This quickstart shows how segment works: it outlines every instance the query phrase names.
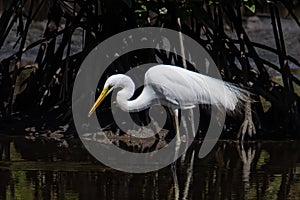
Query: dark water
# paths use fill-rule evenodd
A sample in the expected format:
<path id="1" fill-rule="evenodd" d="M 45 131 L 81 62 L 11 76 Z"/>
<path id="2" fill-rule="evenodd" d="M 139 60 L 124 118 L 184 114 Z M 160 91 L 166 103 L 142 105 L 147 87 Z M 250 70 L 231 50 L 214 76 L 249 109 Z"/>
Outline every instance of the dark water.
<path id="1" fill-rule="evenodd" d="M 237 199 L 300 199 L 300 142 L 291 141 L 273 142 L 258 142 L 245 144 L 244 149 L 233 141 L 220 141 L 208 157 L 201 160 L 197 157 L 200 146 L 200 142 L 195 142 L 185 155 L 178 160 L 176 171 L 172 170 L 170 166 L 155 172 L 143 174 L 132 174 L 117 171 L 104 166 L 93 159 L 84 149 L 79 140 L 73 139 L 68 141 L 69 148 L 62 147 L 57 143 L 46 140 L 32 141 L 21 138 L 10 138 L 0 137 L 0 199 L 105 199 Z"/>

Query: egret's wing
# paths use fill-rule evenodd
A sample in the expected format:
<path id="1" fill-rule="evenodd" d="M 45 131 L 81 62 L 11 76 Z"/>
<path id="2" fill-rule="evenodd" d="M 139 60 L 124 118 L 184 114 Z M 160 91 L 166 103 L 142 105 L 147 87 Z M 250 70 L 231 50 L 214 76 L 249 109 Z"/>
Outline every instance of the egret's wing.
<path id="1" fill-rule="evenodd" d="M 219 106 L 221 105 L 225 108 L 229 110 L 233 110 L 239 101 L 246 99 L 246 92 L 243 90 L 231 84 L 218 79 L 213 78 L 181 68 L 167 65 L 158 65 L 148 70 L 145 76 L 145 84 L 152 85 L 153 90 L 161 97 L 174 104 L 179 105 L 184 108 L 190 107 L 196 104 L 204 103 L 207 104 L 213 104 Z"/>

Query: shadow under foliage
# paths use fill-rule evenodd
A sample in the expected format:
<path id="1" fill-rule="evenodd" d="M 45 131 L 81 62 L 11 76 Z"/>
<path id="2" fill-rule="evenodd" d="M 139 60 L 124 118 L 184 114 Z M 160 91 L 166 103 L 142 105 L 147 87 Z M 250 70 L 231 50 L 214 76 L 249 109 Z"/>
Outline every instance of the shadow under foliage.
<path id="1" fill-rule="evenodd" d="M 248 89 L 253 93 L 254 102 L 252 108 L 254 119 L 259 130 L 258 138 L 299 138 L 300 123 L 299 108 L 299 96 L 296 92 L 300 85 L 299 77 L 292 73 L 290 63 L 299 68 L 299 61 L 287 54 L 280 16 L 279 8 L 285 8 L 298 25 L 300 24 L 294 12 L 294 2 L 288 0 L 272 1 L 257 1 L 251 4 L 252 1 L 233 0 L 171 1 L 164 1 L 104 0 L 92 0 L 88 2 L 83 0 L 66 1 L 62 0 L 15 0 L 2 2 L 4 8 L 0 20 L 0 48 L 4 47 L 9 34 L 15 31 L 18 36 L 13 47 L 14 53 L 0 61 L 0 115 L 1 119 L 0 132 L 23 133 L 26 127 L 34 126 L 41 130 L 56 129 L 61 125 L 72 124 L 71 104 L 72 88 L 77 72 L 84 59 L 93 48 L 107 38 L 122 31 L 138 27 L 152 26 L 157 27 L 164 27 L 180 31 L 188 35 L 200 43 L 214 59 L 222 75 L 224 80 L 239 84 Z M 243 25 L 244 15 L 252 15 L 253 8 L 258 9 L 267 9 L 273 28 L 273 36 L 276 44 L 275 48 L 251 41 L 248 36 Z M 110 75 L 116 73 L 124 73 L 132 67 L 149 62 L 157 62 L 157 56 L 165 64 L 183 65 L 181 58 L 163 51 L 151 50 L 137 52 L 124 56 L 112 65 L 105 75 Z M 29 43 L 28 36 L 35 21 L 43 16 L 47 18 L 42 36 Z M 278 65 L 259 56 L 258 49 L 262 49 L 274 53 L 278 58 Z M 228 117 L 227 126 L 231 130 L 238 130 L 242 120 Z M 279 73 L 283 84 L 279 84 L 272 79 L 268 69 L 273 69 Z M 26 63 L 24 54 L 36 48 L 35 60 Z M 260 96 L 270 103 L 270 108 L 265 112 Z M 74 36 L 80 32 L 80 47 L 74 45 Z M 227 26 L 231 27 L 236 37 L 229 36 L 226 31 Z M 102 76 L 99 83 L 103 83 L 106 76 Z M 177 22 L 181 19 L 181 27 Z"/>

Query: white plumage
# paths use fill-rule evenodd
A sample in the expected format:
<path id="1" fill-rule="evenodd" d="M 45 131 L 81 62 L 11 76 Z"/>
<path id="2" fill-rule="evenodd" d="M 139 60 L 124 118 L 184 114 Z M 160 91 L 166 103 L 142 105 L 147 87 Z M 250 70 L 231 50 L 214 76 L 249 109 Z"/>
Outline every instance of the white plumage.
<path id="1" fill-rule="evenodd" d="M 145 75 L 144 84 L 144 88 L 141 94 L 134 100 L 129 100 L 133 95 L 135 90 L 135 86 L 132 80 L 129 76 L 121 74 L 113 75 L 107 79 L 103 91 L 88 115 L 91 115 L 99 105 L 104 98 L 115 88 L 122 88 L 117 94 L 117 102 L 122 110 L 134 112 L 143 110 L 154 104 L 159 104 L 168 106 L 172 109 L 188 109 L 193 107 L 198 104 L 211 104 L 224 107 L 226 111 L 233 111 L 239 102 L 246 101 L 248 96 L 246 91 L 230 83 L 178 67 L 169 65 L 156 65 L 148 70 Z"/>
<path id="2" fill-rule="evenodd" d="M 135 84 L 129 76 L 121 74 L 112 75 L 107 79 L 102 92 L 97 100 L 89 112 L 89 117 L 93 113 L 109 93 L 110 93 L 116 88 L 121 88 L 121 90 L 117 93 L 116 100 L 120 108 L 125 111 L 132 112 L 140 111 L 150 107 L 155 104 L 158 104 L 168 106 L 173 112 L 176 132 L 179 142 L 178 109 L 189 109 L 198 104 L 213 104 L 220 108 L 224 108 L 227 112 L 231 112 L 235 110 L 236 106 L 240 103 L 248 100 L 248 92 L 230 83 L 194 72 L 179 67 L 167 65 L 156 65 L 148 70 L 145 75 L 144 84 L 144 88 L 141 94 L 136 99 L 130 100 L 134 93 L 135 89 Z"/>

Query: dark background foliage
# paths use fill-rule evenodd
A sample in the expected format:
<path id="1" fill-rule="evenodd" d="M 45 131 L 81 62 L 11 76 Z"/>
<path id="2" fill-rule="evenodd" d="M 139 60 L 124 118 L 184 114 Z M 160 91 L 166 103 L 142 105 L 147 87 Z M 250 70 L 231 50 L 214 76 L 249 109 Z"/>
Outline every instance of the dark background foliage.
<path id="1" fill-rule="evenodd" d="M 6 48 L 5 43 L 9 35 L 14 32 L 17 36 L 10 55 L 2 59 L 0 65 L 0 111 L 1 121 L 0 130 L 20 132 L 30 125 L 43 129 L 57 128 L 61 125 L 72 124 L 71 104 L 72 88 L 76 74 L 83 60 L 93 48 L 107 38 L 122 31 L 138 27 L 152 26 L 170 28 L 185 33 L 200 43 L 210 54 L 214 59 L 224 79 L 247 88 L 253 93 L 252 97 L 255 101 L 252 105 L 252 109 L 254 120 L 261 137 L 281 138 L 283 137 L 298 138 L 300 129 L 299 106 L 299 93 L 296 88 L 300 85 L 299 77 L 292 73 L 290 65 L 300 67 L 299 61 L 287 54 L 285 42 L 280 17 L 288 17 L 293 19 L 299 26 L 300 24 L 294 10 L 300 2 L 285 0 L 193 0 L 188 1 L 154 0 L 145 1 L 131 0 L 35 0 L 14 0 L 10 1 L 1 1 L 3 9 L 0 20 L 0 48 Z M 151 50 L 131 53 L 113 63 L 106 75 L 126 72 L 132 67 L 145 63 L 156 61 L 156 55 L 164 64 L 175 64 L 183 67 L 182 59 L 163 51 Z M 272 23 L 274 33 L 269 37 L 274 37 L 276 48 L 251 41 L 243 25 L 245 17 L 254 15 L 258 12 L 266 13 Z M 42 35 L 33 41 L 28 39 L 36 20 L 46 20 Z M 261 57 L 258 52 L 258 48 L 272 53 L 278 57 L 279 63 L 274 63 Z M 237 130 L 243 119 L 227 118 L 227 126 Z M 283 84 L 276 83 L 269 72 L 270 68 L 278 72 Z M 27 62 L 24 55 L 36 48 L 33 60 Z M 264 102 L 269 102 L 270 106 L 268 110 L 264 110 Z M 233 29 L 234 36 L 228 34 L 227 28 Z M 80 38 L 80 46 L 73 45 Z M 286 15 L 282 16 L 282 10 L 286 10 Z M 104 82 L 106 77 L 102 77 L 100 83 Z"/>

